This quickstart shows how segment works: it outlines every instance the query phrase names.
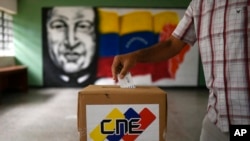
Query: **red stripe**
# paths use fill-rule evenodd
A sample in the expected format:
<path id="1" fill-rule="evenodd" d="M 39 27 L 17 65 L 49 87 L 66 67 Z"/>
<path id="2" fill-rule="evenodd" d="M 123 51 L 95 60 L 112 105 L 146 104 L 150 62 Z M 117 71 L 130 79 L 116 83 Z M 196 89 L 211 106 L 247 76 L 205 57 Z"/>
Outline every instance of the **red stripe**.
<path id="1" fill-rule="evenodd" d="M 244 36 L 245 34 L 244 41 L 245 57 L 245 66 L 246 80 L 248 91 L 248 99 L 250 104 L 250 76 L 249 72 L 250 74 L 249 69 L 249 59 L 248 52 L 249 54 L 248 47 L 248 36 L 249 38 L 248 29 L 248 12 L 247 10 L 249 9 L 245 8 L 244 10 L 246 10 L 244 20 L 245 18 L 245 23 L 244 23 L 245 25 L 244 30 L 245 28 L 244 32 L 245 30 Z M 248 0 L 248 5 L 250 5 L 250 0 Z"/>
<path id="2" fill-rule="evenodd" d="M 227 61 L 231 63 L 236 62 L 240 62 L 245 61 L 245 58 L 234 58 L 236 59 L 231 59 Z M 214 61 L 218 64 L 221 63 L 225 62 L 221 60 L 219 60 Z M 203 64 L 209 64 L 213 61 L 204 61 Z M 248 59 L 249 61 L 250 59 L 250 58 Z"/>
<path id="3" fill-rule="evenodd" d="M 214 52 L 213 37 L 212 28 L 213 22 L 213 18 L 214 14 L 213 16 L 214 13 L 215 1 L 213 1 L 213 6 L 211 12 L 210 21 L 209 32 L 209 36 L 211 48 L 211 55 L 212 59 L 211 66 L 211 72 L 212 82 L 211 86 L 213 89 L 214 85 Z M 217 101 L 216 102 L 217 104 Z"/>
<path id="4" fill-rule="evenodd" d="M 98 61 L 97 76 L 98 77 L 112 77 L 111 69 L 110 65 L 111 67 L 113 60 L 114 57 L 113 56 L 111 57 L 100 57 Z"/>
<path id="5" fill-rule="evenodd" d="M 212 29 L 213 23 L 213 19 L 215 7 L 215 1 L 213 1 L 213 6 L 211 11 L 209 29 L 209 36 L 211 48 L 211 75 L 212 81 L 211 88 L 215 87 L 214 86 L 214 79 L 215 81 L 214 76 L 214 61 L 215 63 L 214 58 L 214 52 L 213 37 Z M 214 96 L 216 101 L 215 100 L 214 108 L 217 114 L 218 114 L 218 110 L 216 109 L 217 101 L 217 97 L 214 93 L 213 96 Z M 218 121 L 217 122 L 217 117 L 215 123 L 216 125 Z"/>
<path id="6" fill-rule="evenodd" d="M 140 112 L 139 116 L 140 114 L 141 120 L 140 119 L 139 123 L 141 126 L 137 129 L 142 130 L 143 130 L 143 131 L 147 129 L 147 128 L 156 118 L 156 117 L 148 108 L 145 108 Z M 136 140 L 136 138 L 140 135 L 135 135 L 127 134 L 125 135 L 124 135 L 122 139 L 125 141 L 132 141 Z"/>
<path id="7" fill-rule="evenodd" d="M 199 9 L 200 13 L 199 16 L 198 20 L 199 18 L 198 25 L 198 44 L 200 47 L 199 40 L 200 40 L 201 26 L 202 16 L 203 12 L 202 14 L 203 9 L 202 8 L 203 4 L 203 0 L 201 0 L 200 6 Z"/>
<path id="8" fill-rule="evenodd" d="M 238 32 L 244 32 L 244 29 L 231 29 L 227 31 L 228 34 Z M 205 40 L 206 40 L 210 37 L 208 36 L 204 36 L 200 38 L 200 41 Z M 212 34 L 215 36 L 220 36 L 221 33 L 215 33 L 217 34 Z M 216 11 L 215 9 L 214 11 Z"/>
<path id="9" fill-rule="evenodd" d="M 229 95 L 227 87 L 228 87 L 227 80 L 227 69 L 226 71 L 227 63 L 226 49 L 226 45 L 227 39 L 226 41 L 227 32 L 226 34 L 227 26 L 227 22 L 226 24 L 227 18 L 228 2 L 228 0 L 226 0 L 226 2 L 224 14 L 224 25 L 223 34 L 224 48 L 223 46 L 224 50 L 224 54 L 223 55 L 224 59 L 222 60 L 224 60 L 223 69 L 224 75 L 223 73 L 224 81 L 225 96 L 226 102 L 226 107 L 228 118 L 228 124 L 231 125 L 230 115 L 229 108 L 229 98 L 228 94 Z"/>
<path id="10" fill-rule="evenodd" d="M 234 115 L 234 118 L 241 118 L 241 119 L 243 118 L 248 119 L 246 118 L 250 118 L 250 116 L 248 115 Z M 227 118 L 227 115 L 220 115 L 220 117 L 225 118 Z"/>

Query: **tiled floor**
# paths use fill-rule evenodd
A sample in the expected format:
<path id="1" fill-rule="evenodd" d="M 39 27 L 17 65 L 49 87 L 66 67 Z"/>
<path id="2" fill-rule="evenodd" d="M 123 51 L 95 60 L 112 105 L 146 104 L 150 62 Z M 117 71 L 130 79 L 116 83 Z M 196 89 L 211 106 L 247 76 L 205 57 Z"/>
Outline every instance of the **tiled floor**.
<path id="1" fill-rule="evenodd" d="M 28 93 L 5 93 L 0 96 L 0 141 L 79 141 L 79 135 L 77 129 L 77 94 L 80 89 L 74 88 L 49 88 L 45 89 L 30 89 Z M 165 88 L 168 95 L 168 114 L 167 141 L 198 141 L 203 117 L 206 111 L 208 92 L 206 89 L 196 88 Z"/>

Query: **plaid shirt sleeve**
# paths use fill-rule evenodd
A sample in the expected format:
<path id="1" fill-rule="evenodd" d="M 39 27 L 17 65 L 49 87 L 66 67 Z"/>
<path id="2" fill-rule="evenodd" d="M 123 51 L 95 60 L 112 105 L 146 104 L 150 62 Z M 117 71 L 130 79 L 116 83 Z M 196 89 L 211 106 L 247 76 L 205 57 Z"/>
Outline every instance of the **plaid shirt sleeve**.
<path id="1" fill-rule="evenodd" d="M 191 45 L 195 45 L 193 44 L 195 43 L 197 39 L 195 29 L 193 17 L 193 5 L 192 7 L 193 0 L 189 5 L 183 17 L 176 28 L 172 34 L 175 37 Z"/>

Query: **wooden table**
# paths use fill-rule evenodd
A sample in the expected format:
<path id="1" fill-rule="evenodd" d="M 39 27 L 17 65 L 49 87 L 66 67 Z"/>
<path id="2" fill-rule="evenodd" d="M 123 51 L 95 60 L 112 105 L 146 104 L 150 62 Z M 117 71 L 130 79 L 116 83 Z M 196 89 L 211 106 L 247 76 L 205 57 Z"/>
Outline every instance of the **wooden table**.
<path id="1" fill-rule="evenodd" d="M 22 92 L 27 92 L 28 90 L 28 84 L 27 71 L 27 67 L 25 66 L 19 65 L 15 65 L 17 66 L 12 66 L 0 68 L 0 92 L 7 91 L 7 90 L 16 91 L 16 90 Z"/>

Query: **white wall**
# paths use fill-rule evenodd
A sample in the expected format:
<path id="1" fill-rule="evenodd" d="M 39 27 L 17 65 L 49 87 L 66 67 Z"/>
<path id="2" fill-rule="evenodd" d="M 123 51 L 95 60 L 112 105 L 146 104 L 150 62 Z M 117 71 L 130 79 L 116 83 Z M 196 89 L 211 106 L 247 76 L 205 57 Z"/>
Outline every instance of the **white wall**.
<path id="1" fill-rule="evenodd" d="M 12 14 L 16 14 L 17 12 L 17 0 L 0 0 L 0 10 L 2 10 L 8 13 Z"/>

